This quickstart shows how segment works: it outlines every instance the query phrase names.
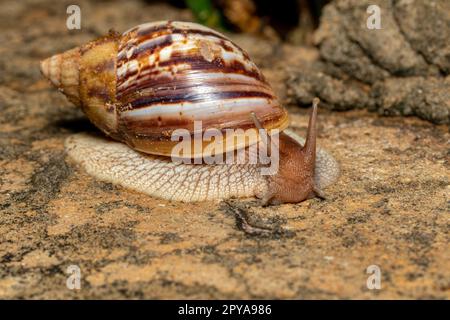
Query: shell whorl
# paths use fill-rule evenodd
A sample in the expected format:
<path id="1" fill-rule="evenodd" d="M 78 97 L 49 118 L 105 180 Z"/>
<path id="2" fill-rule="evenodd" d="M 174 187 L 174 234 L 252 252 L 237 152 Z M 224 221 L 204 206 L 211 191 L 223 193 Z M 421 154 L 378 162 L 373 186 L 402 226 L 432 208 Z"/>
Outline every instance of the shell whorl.
<path id="1" fill-rule="evenodd" d="M 202 132 L 212 128 L 224 131 L 228 129 L 253 129 L 254 125 L 249 115 L 253 111 L 267 130 L 275 129 L 284 130 L 288 124 L 288 113 L 279 103 L 272 89 L 246 52 L 220 33 L 195 23 L 166 21 L 138 25 L 120 35 L 114 32 L 80 47 L 44 60 L 41 64 L 42 73 L 73 102 L 81 107 L 91 121 L 104 132 L 115 139 L 126 143 L 133 148 L 142 152 L 169 156 L 176 142 L 170 140 L 174 130 L 185 129 L 191 134 L 195 133 L 194 121 L 202 121 Z M 234 150 L 256 142 L 257 136 L 247 140 L 228 137 L 223 138 L 223 151 Z M 202 154 L 191 154 L 194 158 Z"/>
<path id="2" fill-rule="evenodd" d="M 279 104 L 272 90 L 259 70 L 244 51 L 220 33 L 195 23 L 164 21 L 140 25 L 127 31 L 122 35 L 119 45 L 117 61 L 117 99 L 120 103 L 119 131 L 128 134 L 129 143 L 133 148 L 145 152 L 152 148 L 150 153 L 168 155 L 174 144 L 170 140 L 170 134 L 176 129 L 186 129 L 194 133 L 194 120 L 201 120 L 203 128 L 230 129 L 246 129 L 255 127 L 249 115 L 253 110 L 268 130 L 273 128 L 284 129 L 288 123 L 287 113 Z"/>
<path id="3" fill-rule="evenodd" d="M 254 164 L 223 164 L 211 165 L 179 164 L 173 162 L 167 157 L 149 155 L 137 152 L 122 143 L 114 142 L 92 134 L 81 133 L 68 137 L 65 142 L 65 146 L 68 156 L 72 159 L 91 175 L 100 180 L 120 185 L 126 188 L 160 198 L 179 201 L 190 202 L 226 199 L 232 197 L 259 197 L 267 192 L 269 187 L 268 182 L 260 172 L 260 168 Z M 339 173 L 339 166 L 333 156 L 323 149 L 317 148 L 315 182 L 317 187 L 323 189 L 337 180 Z M 284 131 L 302 145 L 305 140 L 289 130 Z"/>

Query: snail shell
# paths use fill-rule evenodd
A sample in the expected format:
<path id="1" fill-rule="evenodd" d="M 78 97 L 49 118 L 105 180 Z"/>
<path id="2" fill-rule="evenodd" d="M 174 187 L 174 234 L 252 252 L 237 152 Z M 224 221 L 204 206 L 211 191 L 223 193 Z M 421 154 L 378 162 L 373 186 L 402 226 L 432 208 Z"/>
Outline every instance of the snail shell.
<path id="1" fill-rule="evenodd" d="M 90 174 L 102 180 L 162 198 L 184 201 L 196 201 L 255 196 L 263 199 L 263 203 L 299 202 L 315 195 L 321 195 L 321 189 L 336 181 L 339 171 L 337 163 L 331 155 L 320 148 L 316 151 L 316 134 L 317 100 L 311 113 L 306 141 L 289 131 L 278 133 L 288 127 L 288 113 L 279 103 L 266 79 L 244 51 L 220 33 L 194 23 L 164 21 L 140 25 L 120 34 L 114 32 L 84 45 L 51 57 L 41 62 L 41 71 L 71 102 L 80 107 L 91 121 L 106 134 L 118 142 L 86 134 L 79 134 L 69 137 L 65 144 L 68 154 Z M 278 147 L 280 159 L 279 171 L 272 176 L 262 176 L 260 163 L 227 163 L 220 165 L 174 163 L 169 156 L 177 142 L 170 139 L 176 129 L 185 129 L 195 138 L 198 132 L 194 122 L 202 120 L 202 131 L 213 128 L 218 130 L 241 129 L 211 142 L 201 141 L 204 148 L 195 148 L 185 157 L 192 158 L 203 157 L 206 144 L 214 143 L 216 152 L 229 153 L 238 149 L 250 153 L 248 146 L 255 144 L 259 139 L 258 135 L 248 135 L 244 129 L 265 128 L 267 134 L 279 137 Z"/>
<path id="2" fill-rule="evenodd" d="M 186 129 L 194 136 L 195 130 L 194 121 L 202 120 L 202 129 L 254 129 L 254 124 L 248 113 L 254 112 L 262 124 L 270 133 L 272 129 L 284 130 L 288 125 L 288 113 L 278 102 L 273 91 L 260 71 L 250 59 L 248 54 L 220 33 L 195 23 L 164 21 L 139 25 L 127 31 L 122 35 L 112 32 L 108 35 L 82 46 L 43 61 L 41 65 L 42 73 L 74 103 L 81 107 L 91 121 L 105 133 L 117 140 L 124 142 L 134 149 L 146 153 L 169 156 L 177 141 L 170 141 L 175 129 Z M 221 152 L 233 150 L 255 143 L 258 138 L 236 139 L 243 131 L 234 135 L 226 135 L 223 141 L 214 141 Z M 193 149 L 190 157 L 202 156 Z"/>

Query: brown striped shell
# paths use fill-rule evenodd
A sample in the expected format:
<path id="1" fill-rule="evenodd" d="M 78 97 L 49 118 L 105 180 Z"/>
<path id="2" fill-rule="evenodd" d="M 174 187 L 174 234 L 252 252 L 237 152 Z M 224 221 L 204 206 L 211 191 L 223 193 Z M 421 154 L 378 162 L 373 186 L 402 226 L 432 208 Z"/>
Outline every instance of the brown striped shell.
<path id="1" fill-rule="evenodd" d="M 202 120 L 202 130 L 213 128 L 223 131 L 227 129 L 251 129 L 255 126 L 249 114 L 253 111 L 266 129 L 285 129 L 288 124 L 288 113 L 279 103 L 271 87 L 246 52 L 220 33 L 195 23 L 164 21 L 139 25 L 121 34 L 113 33 L 82 46 L 44 60 L 41 64 L 42 73 L 67 96 L 70 101 L 82 108 L 92 122 L 104 132 L 115 139 L 126 143 L 136 150 L 151 154 L 170 155 L 176 141 L 171 141 L 172 132 L 177 129 L 186 129 L 194 136 L 194 121 Z M 257 142 L 251 139 L 240 145 L 233 135 L 221 142 L 224 152 Z M 201 155 L 191 154 L 196 157 Z"/>

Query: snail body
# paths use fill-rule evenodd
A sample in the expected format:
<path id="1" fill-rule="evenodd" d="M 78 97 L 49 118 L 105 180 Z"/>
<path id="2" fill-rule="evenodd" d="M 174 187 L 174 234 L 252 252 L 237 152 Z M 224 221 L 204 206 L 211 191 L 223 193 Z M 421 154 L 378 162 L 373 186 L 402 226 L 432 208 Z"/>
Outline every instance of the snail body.
<path id="1" fill-rule="evenodd" d="M 71 102 L 80 107 L 94 125 L 115 141 L 80 133 L 68 138 L 65 143 L 69 156 L 95 177 L 158 197 L 184 201 L 195 201 L 254 196 L 262 198 L 264 203 L 299 202 L 318 193 L 337 178 L 338 170 L 336 161 L 322 149 L 316 154 L 316 124 L 317 104 L 312 110 L 306 142 L 293 133 L 282 132 L 288 125 L 288 113 L 279 103 L 266 79 L 244 51 L 220 33 L 194 23 L 163 21 L 136 26 L 121 35 L 114 32 L 84 45 L 51 57 L 41 62 L 41 71 Z M 265 129 L 269 141 L 276 136 L 280 164 L 278 173 L 268 176 L 260 175 L 261 163 L 229 163 L 221 165 L 174 163 L 170 157 L 178 141 L 173 141 L 172 136 L 176 130 L 182 129 L 195 137 L 199 130 L 195 125 L 196 120 L 202 122 L 201 133 L 210 128 L 220 131 L 230 130 L 235 133 L 214 140 L 215 152 L 219 154 L 244 150 L 249 153 L 250 147 L 262 139 L 259 135 L 246 135 L 246 129 Z M 193 149 L 181 157 L 203 158 L 205 148 Z M 213 142 L 202 140 L 201 144 L 206 147 Z"/>

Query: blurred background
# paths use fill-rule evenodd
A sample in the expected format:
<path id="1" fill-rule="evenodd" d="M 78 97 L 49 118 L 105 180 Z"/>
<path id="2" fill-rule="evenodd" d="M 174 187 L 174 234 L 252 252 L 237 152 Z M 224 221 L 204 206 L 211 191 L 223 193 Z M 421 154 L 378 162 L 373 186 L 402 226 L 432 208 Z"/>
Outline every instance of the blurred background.
<path id="1" fill-rule="evenodd" d="M 268 0 L 174 0 L 169 3 L 181 8 L 189 8 L 198 22 L 213 28 L 254 34 L 274 39 L 281 39 L 288 42 L 296 44 L 312 44 L 312 34 L 314 29 L 318 26 L 321 11 L 323 7 L 330 0 L 286 0 L 276 4 L 272 1 Z"/>

